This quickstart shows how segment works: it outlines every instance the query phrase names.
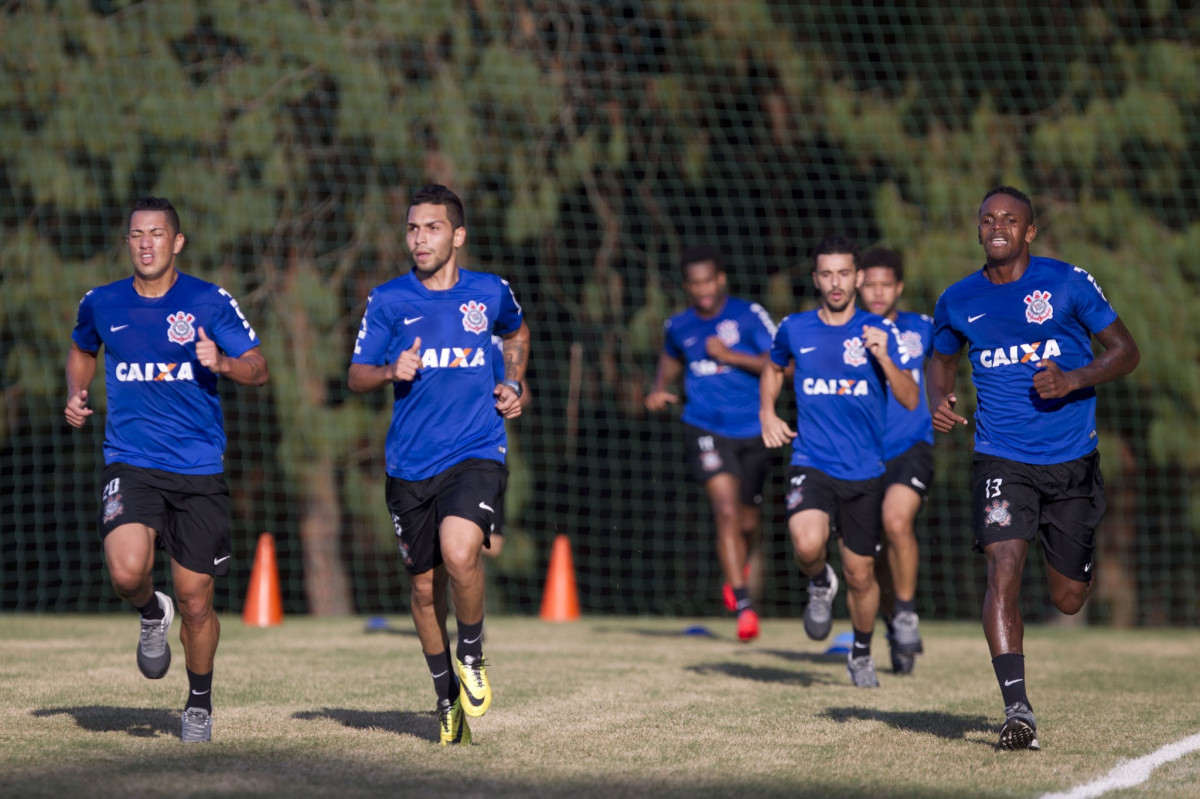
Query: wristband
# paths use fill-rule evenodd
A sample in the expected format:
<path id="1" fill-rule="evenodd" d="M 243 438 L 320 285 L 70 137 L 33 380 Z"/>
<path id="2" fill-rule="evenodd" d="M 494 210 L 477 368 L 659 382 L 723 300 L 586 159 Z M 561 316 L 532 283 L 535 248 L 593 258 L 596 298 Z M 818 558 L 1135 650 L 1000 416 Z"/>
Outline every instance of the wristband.
<path id="1" fill-rule="evenodd" d="M 511 388 L 519 400 L 523 396 L 523 387 L 518 381 L 506 379 L 501 381 L 500 384 Z"/>

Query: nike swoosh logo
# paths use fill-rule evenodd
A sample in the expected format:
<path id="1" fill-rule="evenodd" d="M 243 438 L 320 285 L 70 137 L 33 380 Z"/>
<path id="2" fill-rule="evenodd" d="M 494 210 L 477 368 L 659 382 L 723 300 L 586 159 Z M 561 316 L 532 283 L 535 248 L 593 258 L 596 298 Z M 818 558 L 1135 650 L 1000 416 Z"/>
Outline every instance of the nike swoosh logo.
<path id="1" fill-rule="evenodd" d="M 418 317 L 412 318 L 405 317 L 403 321 L 405 325 L 409 325 L 423 319 L 423 315 Z"/>
<path id="2" fill-rule="evenodd" d="M 459 686 L 463 688 L 461 693 L 465 695 L 472 706 L 478 707 L 483 705 L 485 701 L 485 697 L 476 698 L 466 686 L 465 681 Z"/>
<path id="3" fill-rule="evenodd" d="M 1005 688 L 1012 685 L 1023 681 L 1023 678 L 1019 678 L 1014 680 L 1007 680 L 1004 682 Z"/>
<path id="4" fill-rule="evenodd" d="M 870 648 L 866 645 L 864 645 L 857 642 L 854 642 L 854 647 L 858 649 L 865 649 Z"/>
<path id="5" fill-rule="evenodd" d="M 986 312 L 977 315 L 969 316 L 967 318 L 968 323 L 972 323 L 982 317 L 986 316 Z"/>
<path id="6" fill-rule="evenodd" d="M 444 670 L 444 671 L 437 674 L 433 674 L 430 676 L 434 679 L 440 678 L 448 673 L 448 670 Z"/>
<path id="7" fill-rule="evenodd" d="M 191 694 L 195 696 L 201 696 L 205 695 L 209 693 L 209 691 L 197 691 L 193 690 L 192 689 Z"/>
<path id="8" fill-rule="evenodd" d="M 696 343 L 697 339 L 696 337 L 690 337 L 692 338 L 685 339 L 683 343 L 685 347 L 689 347 Z"/>
<path id="9" fill-rule="evenodd" d="M 231 555 L 229 555 L 214 559 L 214 565 L 219 565 L 226 560 L 230 559 Z"/>
<path id="10" fill-rule="evenodd" d="M 813 351 L 818 348 L 814 347 L 804 347 L 800 348 L 799 353 L 802 354 L 806 354 Z"/>
<path id="11" fill-rule="evenodd" d="M 130 325 L 126 324 L 124 325 L 120 325 L 118 326 L 114 325 L 110 325 L 110 332 L 117 332 L 126 328 Z"/>
<path id="12" fill-rule="evenodd" d="M 462 643 L 466 644 L 471 645 L 479 641 L 479 636 L 474 639 L 462 639 Z"/>
<path id="13" fill-rule="evenodd" d="M 480 502 L 478 506 L 483 509 L 489 512 L 494 512 L 493 508 L 482 502 Z"/>

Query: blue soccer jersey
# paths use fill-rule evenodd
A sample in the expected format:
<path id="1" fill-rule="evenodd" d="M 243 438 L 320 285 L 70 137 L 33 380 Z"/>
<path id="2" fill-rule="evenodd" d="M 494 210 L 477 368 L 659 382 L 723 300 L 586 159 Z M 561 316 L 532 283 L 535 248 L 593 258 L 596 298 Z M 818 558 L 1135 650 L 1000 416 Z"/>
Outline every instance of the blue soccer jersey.
<path id="1" fill-rule="evenodd" d="M 1089 272 L 1055 259 L 1033 257 L 1019 281 L 999 285 L 991 283 L 981 270 L 948 287 L 936 303 L 934 322 L 934 348 L 942 354 L 955 354 L 966 344 L 977 394 L 975 452 L 1033 464 L 1053 464 L 1073 460 L 1091 452 L 1096 447 L 1095 390 L 1089 386 L 1060 399 L 1042 400 L 1033 388 L 1033 377 L 1043 360 L 1052 359 L 1065 373 L 1093 361 L 1091 335 L 1106 328 L 1118 317 Z"/>
<path id="2" fill-rule="evenodd" d="M 81 350 L 95 354 L 103 344 L 108 408 L 103 452 L 106 464 L 116 462 L 182 474 L 221 474 L 226 441 L 216 375 L 198 362 L 195 351 L 199 327 L 230 357 L 238 357 L 261 343 L 232 296 L 218 286 L 180 272 L 175 283 L 163 297 L 147 298 L 137 294 L 131 277 L 88 291 L 80 303 L 72 339 Z"/>
<path id="3" fill-rule="evenodd" d="M 429 478 L 462 461 L 478 457 L 505 462 L 506 440 L 503 418 L 495 408 L 495 361 L 500 351 L 492 343 L 492 334 L 506 335 L 520 328 L 524 315 L 507 282 L 491 274 L 460 269 L 457 285 L 444 291 L 430 291 L 410 272 L 373 289 L 358 335 L 352 363 L 372 365 L 391 364 L 419 338 L 422 367 L 413 382 L 394 382 L 394 407 L 385 447 L 387 474 L 408 481 Z"/>
<path id="4" fill-rule="evenodd" d="M 864 324 L 892 331 L 895 325 L 878 315 L 857 308 L 853 317 L 845 325 L 831 326 L 820 320 L 817 310 L 787 316 L 780 324 L 771 351 L 772 362 L 783 368 L 795 360 L 794 385 L 797 409 L 796 437 L 793 441 L 792 465 L 816 468 L 839 480 L 863 480 L 884 475 L 883 436 L 889 391 L 883 369 L 867 349 L 861 335 Z M 899 367 L 907 370 L 920 364 L 899 350 L 899 337 L 888 336 L 890 358 Z"/>
<path id="5" fill-rule="evenodd" d="M 934 440 L 931 414 L 925 388 L 924 371 L 926 362 L 932 350 L 933 321 L 928 315 L 898 310 L 894 324 L 900 352 L 909 359 L 905 367 L 919 387 L 919 405 L 911 411 L 907 409 L 889 392 L 884 441 L 884 460 L 890 460 L 904 453 L 915 444 L 922 441 L 932 444 Z"/>
<path id="6" fill-rule="evenodd" d="M 706 339 L 716 335 L 729 349 L 758 356 L 770 349 L 776 328 L 769 315 L 760 305 L 728 296 L 722 309 L 712 318 L 701 318 L 692 307 L 672 317 L 665 323 L 663 351 L 669 356 L 685 362 L 684 387 L 686 399 L 681 421 L 712 433 L 729 438 L 751 438 L 762 434 L 758 414 L 758 377 L 742 369 L 712 360 L 706 353 Z"/>

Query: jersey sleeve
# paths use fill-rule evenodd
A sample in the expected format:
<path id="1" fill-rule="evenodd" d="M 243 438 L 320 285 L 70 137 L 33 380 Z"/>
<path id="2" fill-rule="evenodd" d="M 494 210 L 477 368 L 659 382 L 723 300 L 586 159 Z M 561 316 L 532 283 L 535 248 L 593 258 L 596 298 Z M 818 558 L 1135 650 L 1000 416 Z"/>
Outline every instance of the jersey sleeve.
<path id="1" fill-rule="evenodd" d="M 493 328 L 493 332 L 502 336 L 512 333 L 519 329 L 523 320 L 523 310 L 517 301 L 510 285 L 507 280 L 499 279 L 503 287 L 500 292 L 500 307 Z"/>
<path id="2" fill-rule="evenodd" d="M 669 319 L 664 323 L 663 330 L 663 352 L 672 358 L 679 360 L 684 360 L 684 354 L 674 336 L 672 331 L 673 319 Z"/>
<path id="3" fill-rule="evenodd" d="M 768 312 L 758 303 L 751 303 L 750 308 L 753 318 L 757 323 L 752 326 L 752 341 L 755 352 L 760 353 L 769 351 L 772 347 L 775 335 L 778 329 Z"/>
<path id="4" fill-rule="evenodd" d="M 933 347 L 936 351 L 945 355 L 951 355 L 958 354 L 966 340 L 960 332 L 953 327 L 950 319 L 949 306 L 947 299 L 947 293 L 943 292 L 936 303 L 933 322 Z"/>
<path id="5" fill-rule="evenodd" d="M 235 298 L 224 289 L 215 287 L 216 295 L 214 303 L 213 329 L 205 331 L 227 355 L 236 358 L 261 344 L 255 331 L 243 314 Z"/>
<path id="6" fill-rule="evenodd" d="M 76 324 L 72 334 L 72 340 L 83 351 L 93 353 L 100 349 L 102 342 L 95 325 L 94 310 L 92 305 L 93 291 L 89 291 L 81 300 L 78 307 Z"/>
<path id="7" fill-rule="evenodd" d="M 389 363 L 388 350 L 392 336 L 392 327 L 386 304 L 381 299 L 377 289 L 368 296 L 368 303 L 361 322 L 351 361 L 352 363 L 372 365 L 383 365 Z"/>
<path id="8" fill-rule="evenodd" d="M 1078 297 L 1078 314 L 1081 321 L 1089 332 L 1094 334 L 1106 328 L 1117 319 L 1117 314 L 1105 297 L 1102 290 L 1092 275 L 1078 266 L 1073 267 L 1076 278 L 1074 282 L 1075 290 Z"/>
<path id="9" fill-rule="evenodd" d="M 770 351 L 770 357 L 773 363 L 785 369 L 791 358 L 791 349 L 788 320 L 786 317 L 780 324 L 773 338 Z"/>

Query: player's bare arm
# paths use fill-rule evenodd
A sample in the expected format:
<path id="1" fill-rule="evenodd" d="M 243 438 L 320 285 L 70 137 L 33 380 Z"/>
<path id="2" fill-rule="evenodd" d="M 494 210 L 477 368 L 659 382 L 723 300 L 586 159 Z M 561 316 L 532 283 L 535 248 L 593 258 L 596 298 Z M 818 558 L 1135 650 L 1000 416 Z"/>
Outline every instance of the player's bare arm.
<path id="1" fill-rule="evenodd" d="M 960 352 L 948 355 L 934 350 L 926 370 L 928 402 L 931 409 L 933 426 L 939 433 L 949 433 L 956 425 L 967 425 L 967 419 L 954 413 L 953 409 L 958 399 L 953 392 L 957 375 Z"/>
<path id="2" fill-rule="evenodd" d="M 419 351 L 421 339 L 417 337 L 410 348 L 403 351 L 393 363 L 381 365 L 361 364 L 351 363 L 348 373 L 348 386 L 354 393 L 365 393 L 376 390 L 394 382 L 410 382 L 415 379 L 421 367 Z"/>
<path id="3" fill-rule="evenodd" d="M 530 339 L 530 331 L 523 320 L 519 328 L 506 336 L 502 336 L 504 343 L 503 349 L 505 382 L 512 381 L 524 387 L 524 377 L 528 362 Z M 522 411 L 521 397 L 508 385 L 501 383 L 496 386 L 493 392 L 496 401 L 495 406 L 504 418 L 509 419 L 519 417 Z"/>
<path id="4" fill-rule="evenodd" d="M 681 360 L 662 352 L 659 358 L 657 369 L 651 391 L 644 399 L 645 408 L 654 412 L 663 411 L 668 405 L 677 404 L 680 399 L 678 395 L 670 391 L 668 387 L 674 384 L 683 372 L 684 365 Z"/>
<path id="5" fill-rule="evenodd" d="M 763 441 L 770 448 L 780 447 L 790 443 L 797 435 L 776 412 L 776 403 L 784 382 L 784 369 L 769 360 L 760 377 L 760 419 Z"/>
<path id="6" fill-rule="evenodd" d="M 97 352 L 85 352 L 72 342 L 67 358 L 66 372 L 68 399 L 64 412 L 67 423 L 76 428 L 82 428 L 94 411 L 87 407 L 88 393 L 87 389 L 94 377 L 97 367 Z"/>
<path id="7" fill-rule="evenodd" d="M 718 336 L 711 336 L 706 339 L 706 354 L 714 360 L 745 371 L 760 377 L 769 358 L 769 354 L 765 352 L 756 355 L 735 350 L 728 347 Z"/>
<path id="8" fill-rule="evenodd" d="M 1115 380 L 1131 372 L 1140 362 L 1140 352 L 1132 336 L 1119 318 L 1095 336 L 1105 350 L 1090 363 L 1064 373 L 1054 360 L 1043 360 L 1038 365 L 1039 371 L 1034 374 L 1033 386 L 1041 399 L 1052 399 L 1064 397 L 1076 390 Z"/>
<path id="9" fill-rule="evenodd" d="M 888 350 L 889 333 L 883 329 L 868 325 L 863 325 L 863 337 L 865 345 L 883 369 L 891 391 L 899 403 L 908 410 L 913 410 L 918 406 L 920 398 L 919 387 L 908 372 L 899 368 L 891 359 Z"/>
<path id="10" fill-rule="evenodd" d="M 239 385 L 252 386 L 260 386 L 266 383 L 269 377 L 269 373 L 266 360 L 257 346 L 235 358 L 229 357 L 221 352 L 216 342 L 208 337 L 203 327 L 199 327 L 197 331 L 196 356 L 201 365 L 220 376 L 228 378 Z"/>

